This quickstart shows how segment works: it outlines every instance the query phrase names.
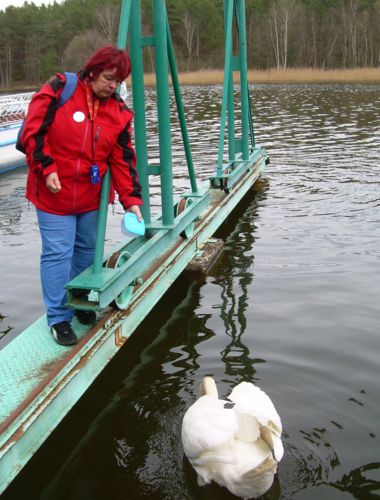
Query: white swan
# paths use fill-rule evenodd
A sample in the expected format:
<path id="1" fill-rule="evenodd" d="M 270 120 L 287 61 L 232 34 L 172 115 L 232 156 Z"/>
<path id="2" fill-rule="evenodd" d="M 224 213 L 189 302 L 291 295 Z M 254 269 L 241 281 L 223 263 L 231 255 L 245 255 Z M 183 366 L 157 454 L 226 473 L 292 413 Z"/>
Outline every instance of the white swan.
<path id="1" fill-rule="evenodd" d="M 264 494 L 272 485 L 278 462 L 281 460 L 284 451 L 281 439 L 282 426 L 280 418 L 271 400 L 262 390 L 248 382 L 242 382 L 233 389 L 227 401 L 218 399 L 218 393 L 214 378 L 204 377 L 200 390 L 200 397 L 185 413 L 182 424 L 182 440 L 185 453 L 198 475 L 198 484 L 203 485 L 213 481 L 226 488 L 235 495 L 244 498 L 256 498 Z"/>

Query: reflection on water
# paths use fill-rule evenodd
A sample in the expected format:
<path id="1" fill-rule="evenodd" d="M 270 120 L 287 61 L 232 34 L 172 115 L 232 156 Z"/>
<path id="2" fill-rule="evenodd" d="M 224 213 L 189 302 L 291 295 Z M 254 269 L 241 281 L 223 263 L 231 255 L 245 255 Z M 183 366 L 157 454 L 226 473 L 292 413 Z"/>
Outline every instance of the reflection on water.
<path id="1" fill-rule="evenodd" d="M 225 372 L 229 380 L 238 383 L 244 380 L 255 382 L 255 363 L 266 363 L 264 359 L 255 358 L 248 348 L 244 343 L 244 336 L 247 326 L 247 310 L 252 307 L 250 303 L 249 288 L 254 278 L 253 268 L 254 264 L 254 255 L 252 251 L 255 240 L 255 219 L 257 215 L 257 204 L 253 201 L 250 205 L 244 206 L 245 201 L 240 208 L 243 212 L 238 219 L 230 217 L 230 223 L 235 226 L 234 231 L 225 239 L 225 262 L 224 271 L 220 276 L 216 276 L 215 281 L 221 288 L 221 301 L 220 316 L 223 322 L 223 331 L 231 340 L 221 352 L 221 359 L 225 365 Z M 261 188 L 261 198 L 264 198 L 265 184 L 260 180 L 256 186 L 256 191 Z"/>
<path id="2" fill-rule="evenodd" d="M 238 381 L 252 380 L 270 395 L 283 421 L 285 454 L 279 465 L 277 479 L 265 499 L 328 499 L 347 498 L 370 499 L 380 496 L 379 440 L 380 404 L 378 385 L 379 375 L 380 321 L 378 275 L 380 250 L 379 236 L 380 87 L 359 85 L 259 85 L 253 91 L 257 141 L 270 151 L 271 163 L 263 177 L 216 234 L 226 242 L 223 254 L 209 274 L 202 280 L 181 276 L 97 381 L 3 497 L 21 499 L 26 489 L 32 497 L 45 499 L 198 499 L 233 498 L 229 493 L 215 485 L 199 488 L 192 468 L 184 458 L 180 438 L 181 417 L 197 396 L 200 379 L 207 374 L 215 376 L 223 398 Z M 0 331 L 18 330 L 38 316 L 40 304 L 37 294 L 39 241 L 33 213 L 22 199 L 24 173 L 0 178 L 1 257 L 11 264 L 1 271 L 13 286 L 1 291 Z M 221 87 L 185 87 L 184 96 L 195 163 L 200 179 L 206 180 L 216 164 Z M 186 167 L 181 151 L 179 126 L 173 123 L 176 192 L 187 189 Z M 119 238 L 118 217 L 111 217 L 107 243 L 114 244 Z M 151 122 L 152 144 L 149 154 L 150 162 L 157 160 L 157 130 Z M 159 182 L 155 179 L 152 188 L 153 207 L 159 206 Z M 148 120 L 155 118 L 153 102 L 147 104 Z M 19 300 L 26 309 L 20 321 Z"/>

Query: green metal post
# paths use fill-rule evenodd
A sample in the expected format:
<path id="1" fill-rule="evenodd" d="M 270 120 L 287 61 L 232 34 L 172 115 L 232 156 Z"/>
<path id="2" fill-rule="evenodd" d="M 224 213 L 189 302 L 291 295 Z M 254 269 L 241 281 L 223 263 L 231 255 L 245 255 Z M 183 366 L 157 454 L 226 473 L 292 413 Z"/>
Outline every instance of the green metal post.
<path id="1" fill-rule="evenodd" d="M 248 108 L 248 120 L 249 128 L 251 143 L 251 148 L 254 149 L 255 147 L 255 138 L 253 122 L 253 118 L 252 109 L 249 91 L 249 85 L 247 80 L 247 88 Z M 240 21 L 238 16 L 237 18 L 237 27 L 238 35 L 240 32 Z"/>
<path id="2" fill-rule="evenodd" d="M 229 158 L 230 163 L 235 160 L 235 126 L 234 97 L 233 70 L 232 65 L 231 65 L 228 77 L 229 79 L 228 102 L 227 108 L 228 114 L 228 140 Z M 225 37 L 226 39 L 227 27 L 227 17 L 225 14 L 224 19 L 224 25 Z M 228 9 L 228 0 L 224 0 L 224 12 L 227 13 Z M 230 57 L 232 58 L 233 54 L 232 47 Z"/>
<path id="3" fill-rule="evenodd" d="M 102 183 L 98 216 L 97 231 L 95 249 L 93 272 L 95 274 L 100 274 L 102 270 L 103 262 L 105 237 L 106 231 L 107 217 L 109 197 L 110 187 L 110 171 L 109 168 L 103 178 Z"/>
<path id="4" fill-rule="evenodd" d="M 130 27 L 129 31 L 130 49 L 131 58 L 133 62 L 132 67 L 132 81 L 133 107 L 137 112 L 134 118 L 135 144 L 139 181 L 142 187 L 142 200 L 144 204 L 141 208 L 142 213 L 145 223 L 151 223 L 149 184 L 147 146 L 146 118 L 145 107 L 144 75 L 143 66 L 141 23 L 141 15 L 140 0 L 134 0 L 134 4 L 130 16 Z"/>
<path id="5" fill-rule="evenodd" d="M 231 70 L 229 77 L 229 81 L 228 104 L 228 134 L 229 156 L 229 160 L 234 162 L 235 158 L 235 122 L 234 99 L 234 93 L 233 74 Z"/>
<path id="6" fill-rule="evenodd" d="M 117 40 L 118 47 L 125 50 L 126 46 L 128 30 L 129 19 L 131 8 L 131 0 L 122 0 L 121 11 L 120 16 L 118 36 L 118 42 Z"/>
<path id="7" fill-rule="evenodd" d="M 247 89 L 248 98 L 249 110 L 249 125 L 250 131 L 251 145 L 252 149 L 255 148 L 255 138 L 253 122 L 253 117 L 252 113 L 251 102 L 249 92 L 249 88 L 248 88 Z M 248 84 L 247 83 L 247 88 L 248 86 Z"/>
<path id="8" fill-rule="evenodd" d="M 99 208 L 98 213 L 97 234 L 95 248 L 93 272 L 95 274 L 100 274 L 103 268 L 104 246 L 106 231 L 108 206 L 110 187 L 110 173 L 109 168 L 103 178 L 102 183 Z M 118 47 L 124 49 L 126 46 L 126 42 L 130 9 L 131 7 L 131 0 L 123 0 L 122 2 L 118 38 Z"/>
<path id="9" fill-rule="evenodd" d="M 237 16 L 239 28 L 239 50 L 240 72 L 241 98 L 241 109 L 242 131 L 242 152 L 243 160 L 249 160 L 249 124 L 248 91 L 247 68 L 247 57 L 246 34 L 245 4 L 245 0 L 236 0 L 237 6 Z"/>
<path id="10" fill-rule="evenodd" d="M 170 121 L 170 109 L 168 75 L 168 55 L 167 44 L 166 21 L 167 18 L 164 0 L 153 0 L 153 10 L 155 45 L 155 58 L 157 85 L 157 99 L 159 142 L 161 185 L 162 211 L 162 219 L 163 225 L 172 225 L 174 221 L 172 177 L 172 163 L 171 144 Z"/>
<path id="11" fill-rule="evenodd" d="M 167 34 L 168 54 L 169 64 L 174 92 L 175 96 L 179 119 L 185 151 L 192 192 L 194 193 L 198 192 L 194 167 L 192 157 L 189 139 L 186 125 L 186 121 L 184 109 L 181 94 L 177 68 L 171 36 L 167 19 Z"/>
<path id="12" fill-rule="evenodd" d="M 226 120 L 226 114 L 230 77 L 229 77 L 231 65 L 232 37 L 232 24 L 233 4 L 233 0 L 227 0 L 227 10 L 225 13 L 226 19 L 226 35 L 225 50 L 226 56 L 224 73 L 225 77 L 223 85 L 223 96 L 221 116 L 221 121 L 218 156 L 217 171 L 217 176 L 222 176 L 223 161 L 224 139 Z"/>

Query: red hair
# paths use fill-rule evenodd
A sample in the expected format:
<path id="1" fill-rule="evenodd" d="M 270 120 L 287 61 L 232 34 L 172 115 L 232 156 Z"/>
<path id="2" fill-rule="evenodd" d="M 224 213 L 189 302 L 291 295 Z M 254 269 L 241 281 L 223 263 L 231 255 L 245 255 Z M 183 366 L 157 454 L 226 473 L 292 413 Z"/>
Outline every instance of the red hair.
<path id="1" fill-rule="evenodd" d="M 88 76 L 91 71 L 92 73 L 92 78 L 96 78 L 102 71 L 110 69 L 116 68 L 116 75 L 120 81 L 124 81 L 129 75 L 131 71 L 131 63 L 128 54 L 124 51 L 112 45 L 106 45 L 96 51 L 87 61 L 84 68 L 85 75 Z"/>

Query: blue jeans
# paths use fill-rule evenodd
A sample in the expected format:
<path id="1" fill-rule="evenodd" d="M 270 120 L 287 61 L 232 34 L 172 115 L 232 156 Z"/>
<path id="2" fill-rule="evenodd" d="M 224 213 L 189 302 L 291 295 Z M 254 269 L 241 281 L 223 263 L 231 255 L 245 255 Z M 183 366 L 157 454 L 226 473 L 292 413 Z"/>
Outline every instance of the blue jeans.
<path id="1" fill-rule="evenodd" d="M 64 285 L 93 263 L 95 245 L 98 214 L 97 210 L 78 214 L 62 216 L 49 213 L 37 209 L 37 215 L 42 243 L 42 251 L 40 265 L 40 269 L 43 297 L 46 309 L 48 325 L 50 326 L 63 321 L 71 321 L 74 312 L 66 306 L 67 294 Z"/>

